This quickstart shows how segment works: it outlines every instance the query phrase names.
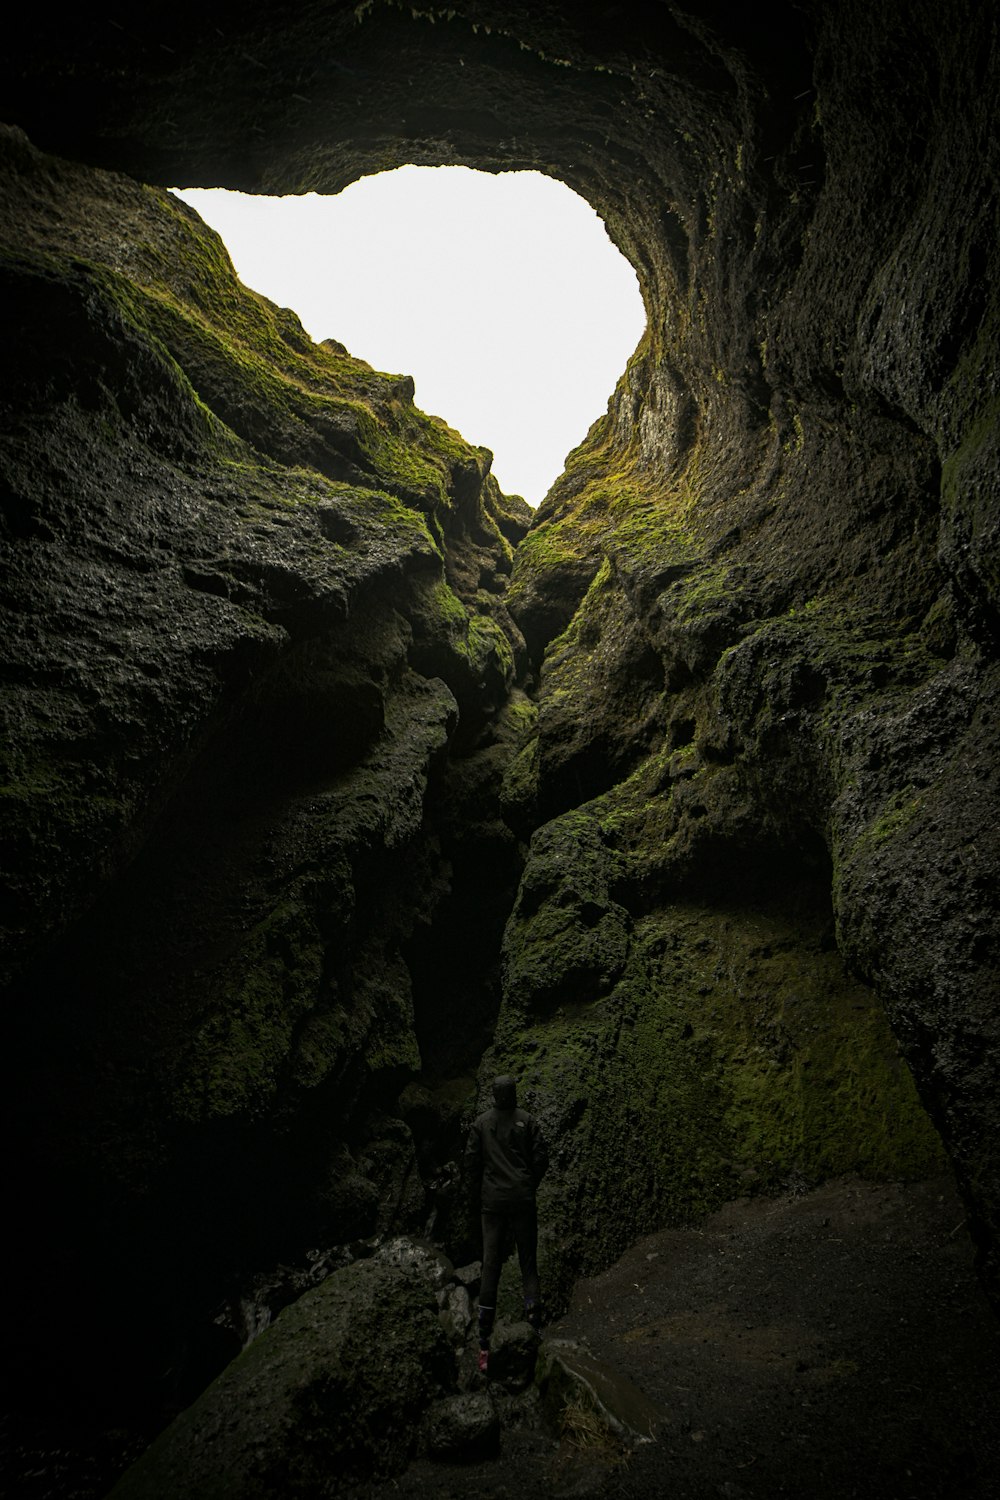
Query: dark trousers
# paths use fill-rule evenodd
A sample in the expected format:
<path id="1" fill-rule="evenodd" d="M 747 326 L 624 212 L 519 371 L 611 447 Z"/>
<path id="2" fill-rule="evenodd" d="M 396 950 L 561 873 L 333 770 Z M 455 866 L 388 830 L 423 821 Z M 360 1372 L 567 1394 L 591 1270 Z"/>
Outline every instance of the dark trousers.
<path id="1" fill-rule="evenodd" d="M 538 1227 L 536 1203 L 531 1202 L 511 1206 L 503 1211 L 493 1212 L 482 1210 L 483 1261 L 479 1303 L 481 1309 L 492 1314 L 496 1307 L 497 1293 L 502 1263 L 505 1233 L 509 1229 L 513 1234 L 517 1249 L 525 1302 L 538 1302 L 541 1295 L 537 1263 L 537 1249 Z M 487 1321 L 492 1327 L 492 1315 Z"/>

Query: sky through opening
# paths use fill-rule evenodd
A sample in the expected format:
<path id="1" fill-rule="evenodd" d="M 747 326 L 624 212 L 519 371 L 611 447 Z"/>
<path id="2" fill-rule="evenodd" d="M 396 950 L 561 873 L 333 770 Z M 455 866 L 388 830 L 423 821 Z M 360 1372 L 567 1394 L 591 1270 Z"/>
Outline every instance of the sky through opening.
<path id="1" fill-rule="evenodd" d="M 361 179 L 336 196 L 261 197 L 211 189 L 177 191 L 222 237 L 242 283 L 296 312 L 314 342 L 332 337 L 380 371 L 414 376 L 417 406 L 442 418 L 471 442 L 494 451 L 493 471 L 503 489 L 537 505 L 561 470 L 566 456 L 600 415 L 642 334 L 646 318 L 634 270 L 612 243 L 597 212 L 564 184 L 534 171 L 493 175 L 464 168 L 410 167 Z"/>

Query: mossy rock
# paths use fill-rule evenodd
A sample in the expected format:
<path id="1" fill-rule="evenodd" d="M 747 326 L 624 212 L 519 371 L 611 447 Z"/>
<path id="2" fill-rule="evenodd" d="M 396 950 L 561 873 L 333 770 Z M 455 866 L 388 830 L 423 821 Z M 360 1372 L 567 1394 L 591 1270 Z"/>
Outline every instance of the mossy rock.
<path id="1" fill-rule="evenodd" d="M 432 1403 L 454 1391 L 454 1357 L 439 1320 L 432 1283 L 412 1267 L 365 1260 L 337 1272 L 286 1310 L 161 1436 L 113 1488 L 114 1500 L 159 1500 L 168 1495 L 198 1496 L 198 1500 L 263 1500 L 267 1497 L 312 1496 L 335 1493 L 344 1481 L 400 1472 L 412 1454 L 421 1415 Z"/>
<path id="2" fill-rule="evenodd" d="M 628 951 L 630 915 L 611 895 L 616 872 L 616 857 L 603 841 L 598 823 L 584 814 L 569 814 L 538 829 L 532 840 L 528 862 L 504 939 L 503 968 L 505 992 L 511 1005 L 519 1012 L 546 1011 L 560 1003 L 605 994 L 622 972 Z"/>
<path id="3" fill-rule="evenodd" d="M 714 906 L 684 901 L 642 912 L 618 908 L 629 935 L 612 982 L 588 961 L 587 932 L 574 930 L 566 892 L 589 890 L 601 872 L 600 890 L 638 891 L 628 878 L 629 855 L 604 849 L 596 821 L 585 835 L 586 813 L 582 809 L 535 834 L 519 898 L 506 933 L 506 989 L 493 1049 L 482 1074 L 509 1070 L 522 1080 L 522 1102 L 541 1118 L 554 1164 L 540 1191 L 540 1259 L 546 1296 L 561 1304 L 576 1277 L 609 1265 L 635 1236 L 665 1223 L 688 1223 L 742 1192 L 765 1191 L 851 1172 L 876 1179 L 922 1177 L 942 1169 L 942 1149 L 875 995 L 846 973 L 834 943 L 832 918 L 819 886 L 790 887 Z M 520 1293 L 512 1262 L 499 1303 L 510 1313 Z"/>

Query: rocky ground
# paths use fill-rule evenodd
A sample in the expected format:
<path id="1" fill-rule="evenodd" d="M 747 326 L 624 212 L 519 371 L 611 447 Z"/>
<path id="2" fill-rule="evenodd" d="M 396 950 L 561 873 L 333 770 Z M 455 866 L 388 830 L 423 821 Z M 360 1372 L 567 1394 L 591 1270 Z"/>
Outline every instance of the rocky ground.
<path id="1" fill-rule="evenodd" d="M 509 1390 L 498 1379 L 488 1389 L 502 1427 L 498 1456 L 460 1464 L 419 1460 L 398 1478 L 344 1491 L 334 1478 L 327 1494 L 347 1493 L 355 1500 L 541 1500 L 545 1497 L 607 1497 L 611 1500 L 768 1500 L 779 1495 L 824 1500 L 983 1500 L 993 1496 L 1000 1445 L 1000 1341 L 995 1320 L 976 1280 L 963 1211 L 950 1180 L 881 1185 L 844 1177 L 819 1188 L 733 1202 L 696 1228 L 665 1230 L 639 1241 L 608 1272 L 579 1284 L 568 1314 L 545 1330 L 542 1353 L 563 1350 L 581 1368 L 592 1357 L 605 1407 L 633 1428 L 613 1431 L 580 1394 Z M 84 1443 L 68 1431 L 63 1442 L 22 1430 L 8 1435 L 9 1493 L 37 1500 L 98 1500 L 142 1445 L 138 1434 L 118 1431 Z M 519 1336 L 510 1329 L 497 1342 L 514 1346 Z M 652 1442 L 638 1433 L 652 1421 Z"/>
<path id="2" fill-rule="evenodd" d="M 760 1500 L 774 1496 L 900 1500 L 992 1496 L 1000 1445 L 996 1416 L 1000 1387 L 1000 1345 L 995 1321 L 975 1279 L 963 1212 L 949 1181 L 878 1186 L 847 1177 L 812 1191 L 734 1202 L 695 1229 L 662 1231 L 639 1242 L 609 1271 L 579 1285 L 568 1315 L 546 1331 L 545 1339 L 580 1342 L 645 1394 L 661 1412 L 654 1442 L 621 1441 L 575 1410 L 560 1437 L 547 1422 L 537 1399 L 494 1394 L 505 1424 L 499 1458 L 458 1468 L 421 1461 L 400 1478 L 362 1492 L 372 1500 L 393 1496 L 442 1500 L 534 1500 L 546 1496 L 603 1496 L 642 1500 L 669 1495 L 682 1500 Z"/>

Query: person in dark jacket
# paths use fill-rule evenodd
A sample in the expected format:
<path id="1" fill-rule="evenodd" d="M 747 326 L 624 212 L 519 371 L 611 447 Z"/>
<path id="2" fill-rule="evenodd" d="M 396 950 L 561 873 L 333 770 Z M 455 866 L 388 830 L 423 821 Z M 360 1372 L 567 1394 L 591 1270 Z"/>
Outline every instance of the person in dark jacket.
<path id="1" fill-rule="evenodd" d="M 478 1190 L 482 1219 L 483 1257 L 479 1304 L 480 1371 L 486 1372 L 495 1311 L 505 1235 L 511 1231 L 516 1244 L 522 1280 L 526 1318 L 537 1331 L 541 1323 L 541 1301 L 537 1259 L 537 1219 L 536 1190 L 548 1166 L 548 1149 L 537 1121 L 517 1105 L 515 1079 L 502 1075 L 493 1082 L 494 1107 L 477 1117 L 470 1130 L 465 1155 L 467 1173 L 473 1190 Z"/>

